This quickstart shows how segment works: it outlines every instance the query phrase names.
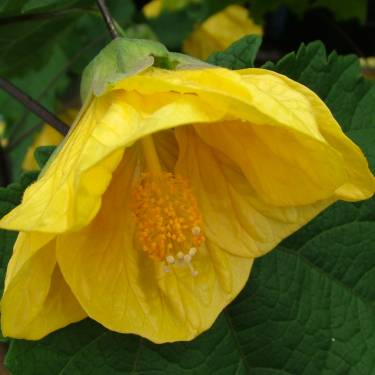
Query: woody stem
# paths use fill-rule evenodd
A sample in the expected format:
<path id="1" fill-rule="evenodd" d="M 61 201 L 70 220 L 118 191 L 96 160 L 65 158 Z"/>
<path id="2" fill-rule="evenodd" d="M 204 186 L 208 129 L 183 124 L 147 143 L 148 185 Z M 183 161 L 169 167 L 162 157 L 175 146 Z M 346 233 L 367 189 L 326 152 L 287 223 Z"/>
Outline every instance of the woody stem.
<path id="1" fill-rule="evenodd" d="M 97 0 L 97 4 L 99 9 L 106 24 L 109 32 L 112 38 L 113 39 L 118 38 L 119 34 L 116 28 L 115 23 L 110 13 L 106 4 L 105 0 Z"/>
<path id="2" fill-rule="evenodd" d="M 22 104 L 28 109 L 63 135 L 67 134 L 69 130 L 69 127 L 52 113 L 38 102 L 29 96 L 9 81 L 1 77 L 0 78 L 0 88 L 2 89 Z"/>

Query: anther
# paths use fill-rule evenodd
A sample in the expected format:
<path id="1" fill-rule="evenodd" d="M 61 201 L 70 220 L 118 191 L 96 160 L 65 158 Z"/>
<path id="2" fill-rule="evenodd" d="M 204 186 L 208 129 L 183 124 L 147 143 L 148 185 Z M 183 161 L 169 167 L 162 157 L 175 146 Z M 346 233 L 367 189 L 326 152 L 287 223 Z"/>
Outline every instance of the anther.
<path id="1" fill-rule="evenodd" d="M 175 258 L 173 256 L 169 255 L 166 257 L 166 259 L 167 263 L 172 264 L 176 263 L 175 262 Z"/>
<path id="2" fill-rule="evenodd" d="M 192 259 L 191 255 L 190 254 L 186 254 L 185 256 L 184 254 L 184 262 L 186 263 L 190 263 Z"/>
<path id="3" fill-rule="evenodd" d="M 197 253 L 197 249 L 195 247 L 191 247 L 189 251 L 189 255 L 192 257 Z"/>
<path id="4" fill-rule="evenodd" d="M 191 274 L 194 278 L 195 277 L 198 275 L 198 271 L 194 269 L 194 268 L 191 263 L 188 263 L 189 268 L 191 272 Z"/>
<path id="5" fill-rule="evenodd" d="M 192 229 L 192 235 L 195 236 L 199 236 L 201 232 L 201 228 L 198 226 L 194 226 Z"/>
<path id="6" fill-rule="evenodd" d="M 181 251 L 177 253 L 177 257 L 179 260 L 183 260 L 184 259 L 184 255 Z"/>

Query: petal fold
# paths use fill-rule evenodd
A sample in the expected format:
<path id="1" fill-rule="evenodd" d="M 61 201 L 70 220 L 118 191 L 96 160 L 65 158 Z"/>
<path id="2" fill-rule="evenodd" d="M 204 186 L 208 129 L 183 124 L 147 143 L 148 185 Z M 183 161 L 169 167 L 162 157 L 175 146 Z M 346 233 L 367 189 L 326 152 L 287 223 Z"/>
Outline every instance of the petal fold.
<path id="1" fill-rule="evenodd" d="M 199 272 L 198 277 L 193 277 L 188 267 L 173 268 L 165 274 L 161 263 L 150 259 L 145 252 L 138 248 L 134 235 L 134 218 L 130 209 L 131 188 L 135 172 L 139 168 L 137 152 L 137 144 L 133 150 L 126 152 L 123 162 L 116 172 L 109 188 L 104 197 L 101 211 L 91 224 L 80 232 L 63 235 L 58 237 L 58 262 L 64 276 L 73 292 L 88 315 L 110 329 L 118 332 L 138 334 L 157 343 L 190 340 L 211 326 L 219 313 L 239 292 L 247 281 L 252 263 L 251 259 L 244 259 L 228 254 L 215 244 L 208 242 L 194 258 L 194 266 Z"/>
<path id="2" fill-rule="evenodd" d="M 144 136 L 159 131 L 194 122 L 209 122 L 221 119 L 223 112 L 208 108 L 194 96 L 182 96 L 174 94 L 167 94 L 156 99 L 152 97 L 141 97 L 138 93 L 114 92 L 94 100 L 66 140 L 64 145 L 37 182 L 27 188 L 21 204 L 0 220 L 0 227 L 5 229 L 51 233 L 61 233 L 72 230 L 76 231 L 90 223 L 100 209 L 102 196 L 111 181 L 112 174 L 120 162 L 125 149 Z"/>
<path id="3" fill-rule="evenodd" d="M 11 259 L 7 274 L 5 291 L 1 301 L 1 325 L 3 334 L 10 337 L 37 340 L 55 330 L 82 319 L 87 316 L 78 303 L 62 276 L 56 264 L 55 241 L 48 236 L 44 239 L 36 238 L 29 234 L 21 233 L 20 238 L 17 242 L 15 251 Z"/>
<path id="4" fill-rule="evenodd" d="M 270 71 L 266 71 L 262 69 L 245 69 L 238 72 L 245 78 L 246 82 L 257 82 L 256 85 L 260 86 L 265 76 L 271 77 L 273 83 L 278 91 L 293 91 L 301 94 L 309 104 L 311 114 L 315 119 L 319 132 L 326 143 L 330 145 L 337 153 L 341 155 L 347 178 L 342 185 L 336 190 L 335 194 L 338 199 L 350 201 L 356 201 L 370 198 L 375 193 L 375 178 L 369 168 L 368 163 L 362 151 L 350 138 L 346 136 L 328 108 L 320 98 L 312 91 L 303 85 L 283 75 Z"/>
<path id="5" fill-rule="evenodd" d="M 330 204 L 333 200 L 321 200 L 308 205 L 281 207 L 274 206 L 261 199 L 246 177 L 234 162 L 216 149 L 211 147 L 198 136 L 193 126 L 176 129 L 176 134 L 180 150 L 179 157 L 176 168 L 176 172 L 186 177 L 191 183 L 204 220 L 204 232 L 209 241 L 224 249 L 229 253 L 240 257 L 251 258 L 260 256 L 274 248 L 280 241 L 298 229 Z"/>

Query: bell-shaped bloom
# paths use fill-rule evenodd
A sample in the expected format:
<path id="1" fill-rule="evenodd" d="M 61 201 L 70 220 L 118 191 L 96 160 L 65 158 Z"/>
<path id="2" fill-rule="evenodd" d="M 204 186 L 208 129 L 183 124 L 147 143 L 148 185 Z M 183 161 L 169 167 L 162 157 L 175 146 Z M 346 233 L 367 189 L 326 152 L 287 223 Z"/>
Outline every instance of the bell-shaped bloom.
<path id="1" fill-rule="evenodd" d="M 236 4 L 233 4 L 228 6 L 221 11 L 212 15 L 202 22 L 197 24 L 192 32 L 183 43 L 182 48 L 183 52 L 200 59 L 207 59 L 210 54 L 217 51 L 221 51 L 227 48 L 234 42 L 246 35 L 257 35 L 261 36 L 263 33 L 263 28 L 254 22 L 248 10 L 244 7 Z M 157 17 L 165 10 L 172 12 L 180 9 L 189 4 L 195 2 L 190 0 L 176 1 L 165 4 L 160 0 L 154 0 L 144 5 L 143 12 L 147 18 L 153 18 Z"/>
<path id="2" fill-rule="evenodd" d="M 30 171 L 39 169 L 38 165 L 34 157 L 34 153 L 37 148 L 43 146 L 58 145 L 62 142 L 64 138 L 61 133 L 56 130 L 47 124 L 43 124 L 41 131 L 37 135 L 28 150 L 23 161 L 22 168 L 27 171 Z M 70 126 L 73 122 L 78 113 L 78 109 L 70 108 L 61 113 L 60 117 L 62 121 L 63 121 Z"/>
<path id="3" fill-rule="evenodd" d="M 210 54 L 217 51 L 221 51 L 227 48 L 234 42 L 246 35 L 262 35 L 263 31 L 262 27 L 254 22 L 250 16 L 249 11 L 245 8 L 239 5 L 234 4 L 215 14 L 210 17 L 201 24 L 197 25 L 195 29 L 183 43 L 183 52 L 201 59 L 207 59 Z"/>
<path id="4" fill-rule="evenodd" d="M 37 181 L 26 189 L 22 203 L 0 221 L 1 228 L 20 231 L 7 272 L 5 290 L 1 305 L 1 322 L 4 335 L 19 338 L 38 339 L 59 328 L 88 316 L 114 331 L 141 335 L 157 343 L 190 340 L 211 326 L 220 312 L 241 290 L 247 282 L 254 259 L 266 253 L 336 200 L 356 201 L 369 198 L 375 190 L 374 178 L 361 151 L 343 132 L 324 103 L 309 89 L 281 75 L 262 69 L 231 71 L 221 68 L 170 71 L 152 67 L 138 74 L 126 77 L 111 85 L 99 96 L 93 96 L 81 112 L 66 139 Z"/>

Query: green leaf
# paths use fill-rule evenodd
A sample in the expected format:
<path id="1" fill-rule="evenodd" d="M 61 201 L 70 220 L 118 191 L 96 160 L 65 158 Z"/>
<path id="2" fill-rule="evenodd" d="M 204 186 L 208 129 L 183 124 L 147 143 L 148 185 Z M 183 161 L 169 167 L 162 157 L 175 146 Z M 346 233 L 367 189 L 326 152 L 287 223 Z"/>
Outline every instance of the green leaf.
<path id="1" fill-rule="evenodd" d="M 259 49 L 262 42 L 262 38 L 258 36 L 253 35 L 249 35 L 243 37 L 234 43 L 224 51 L 215 52 L 209 56 L 208 61 L 209 63 L 220 66 L 232 69 L 241 69 L 254 66 L 254 62 Z"/>
<path id="2" fill-rule="evenodd" d="M 15 16 L 20 15 L 26 13 L 36 13 L 48 11 L 53 10 L 60 10 L 75 5 L 82 7 L 94 4 L 94 0 L 0 0 L 0 16 Z"/>
<path id="3" fill-rule="evenodd" d="M 375 373 L 375 359 L 373 353 L 375 345 L 375 217 L 375 199 L 355 204 L 340 202 L 324 212 L 312 222 L 286 240 L 274 251 L 257 261 L 247 286 L 238 298 L 224 311 L 211 329 L 192 342 L 156 345 L 136 336 L 113 333 L 91 321 L 87 320 L 54 333 L 39 342 L 13 340 L 6 358 L 6 364 L 14 375 L 58 375 L 182 374 L 323 375 L 358 375 Z M 368 104 L 375 100 L 375 87 L 361 78 L 357 60 L 353 57 L 342 57 L 332 54 L 327 58 L 320 42 L 301 47 L 297 54 L 290 54 L 276 64 L 268 64 L 267 68 L 288 75 L 315 90 L 327 103 L 346 131 L 365 151 L 374 162 L 371 145 L 374 141 L 375 107 Z"/>
<path id="4" fill-rule="evenodd" d="M 42 10 L 44 11 L 49 9 L 58 7 L 60 8 L 69 6 L 73 5 L 78 2 L 80 1 L 78 0 L 67 0 L 63 1 L 59 0 L 29 0 L 22 6 L 21 11 L 21 13 L 33 12 Z"/>
<path id="5" fill-rule="evenodd" d="M 34 156 L 40 168 L 44 168 L 43 167 L 47 162 L 55 150 L 56 148 L 56 146 L 40 146 L 42 147 L 38 147 L 34 152 Z"/>
<path id="6" fill-rule="evenodd" d="M 8 76 L 18 74 L 26 69 L 39 68 L 43 62 L 48 61 L 56 42 L 64 33 L 79 17 L 83 13 L 72 10 L 69 11 L 52 14 L 38 18 L 16 17 L 10 17 L 1 19 L 0 28 L 0 74 Z"/>
<path id="7" fill-rule="evenodd" d="M 106 45 L 84 70 L 81 83 L 81 96 L 83 104 L 93 95 L 99 96 L 106 90 L 108 86 L 112 85 L 119 80 L 131 75 L 137 74 L 151 66 L 155 63 L 157 58 L 161 59 L 168 60 L 168 51 L 165 46 L 158 42 L 153 40 L 141 39 L 117 38 Z"/>
<path id="8" fill-rule="evenodd" d="M 59 109 L 58 97 L 67 86 L 69 82 L 66 70 L 61 68 L 67 65 L 67 58 L 60 48 L 55 48 L 51 54 L 51 60 L 39 70 L 32 70 L 18 78 L 12 79 L 12 82 L 25 91 L 32 97 L 39 101 L 45 106 L 54 112 Z M 7 138 L 10 146 L 17 141 L 8 153 L 12 170 L 13 178 L 16 179 L 20 173 L 23 160 L 26 152 L 32 141 L 36 131 L 40 130 L 41 120 L 29 112 L 18 102 L 4 92 L 0 92 L 0 109 L 5 118 L 6 126 L 5 138 Z"/>
<path id="9" fill-rule="evenodd" d="M 13 0 L 0 4 L 0 74 L 10 76 L 22 75 L 34 68 L 38 69 L 51 59 L 51 51 L 59 45 L 71 46 L 66 51 L 73 50 L 75 45 L 80 44 L 76 50 L 83 48 L 99 35 L 105 31 L 105 26 L 99 12 L 95 6 L 95 0 L 65 0 L 61 1 L 51 0 Z M 86 37 L 82 33 L 73 35 L 72 31 L 75 25 L 80 23 L 81 19 L 86 17 L 94 20 L 94 25 L 85 31 L 90 39 L 89 43 L 79 44 Z M 129 11 L 131 0 L 124 0 L 120 8 L 125 11 Z M 123 19 L 128 20 L 127 16 Z"/>

